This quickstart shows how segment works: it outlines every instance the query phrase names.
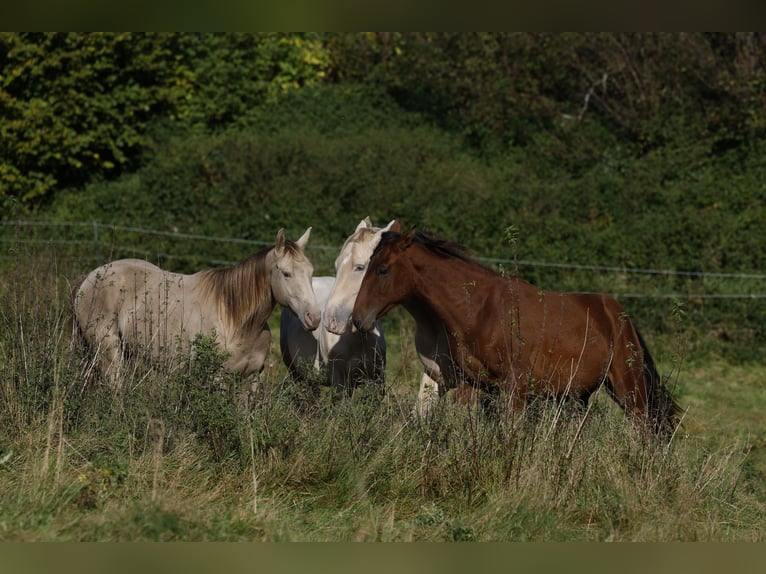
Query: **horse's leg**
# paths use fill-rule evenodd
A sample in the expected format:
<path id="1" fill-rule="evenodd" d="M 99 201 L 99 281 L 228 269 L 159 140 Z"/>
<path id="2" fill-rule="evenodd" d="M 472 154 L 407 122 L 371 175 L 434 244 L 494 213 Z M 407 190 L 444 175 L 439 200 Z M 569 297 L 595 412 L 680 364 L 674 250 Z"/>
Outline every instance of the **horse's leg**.
<path id="1" fill-rule="evenodd" d="M 249 352 L 244 353 L 237 356 L 231 355 L 224 364 L 225 368 L 230 371 L 237 371 L 241 373 L 249 380 L 249 384 L 246 383 L 243 387 L 243 395 L 247 395 L 246 404 L 249 404 L 250 399 L 256 395 L 271 343 L 271 333 L 267 326 L 258 335 L 252 343 Z M 221 340 L 219 336 L 219 345 L 221 345 Z"/>
<path id="2" fill-rule="evenodd" d="M 464 406 L 474 404 L 481 399 L 482 391 L 468 383 L 464 382 L 460 382 L 454 392 L 454 401 Z"/>
<path id="3" fill-rule="evenodd" d="M 385 343 L 379 344 L 376 337 L 371 344 L 367 345 L 364 364 L 365 364 L 365 374 L 367 378 L 371 380 L 380 393 L 381 399 L 385 395 L 386 389 L 385 385 L 386 383 L 385 369 L 386 363 L 386 350 Z M 382 335 L 379 337 L 382 339 Z"/>
<path id="4" fill-rule="evenodd" d="M 438 399 L 446 390 L 439 385 L 437 381 L 432 378 L 425 369 L 421 379 L 414 412 L 416 416 L 422 417 L 426 416 L 436 403 Z"/>
<path id="5" fill-rule="evenodd" d="M 384 399 L 386 392 L 384 375 L 382 371 L 377 371 L 374 362 L 374 357 L 368 355 L 358 360 L 349 360 L 346 365 L 346 371 L 348 378 L 346 385 L 353 391 L 357 388 L 365 401 L 371 404 L 375 404 L 379 403 Z"/>
<path id="6" fill-rule="evenodd" d="M 100 336 L 96 330 L 96 360 L 101 374 L 108 381 L 111 388 L 118 391 L 122 387 L 123 363 L 124 359 L 123 344 L 119 334 L 110 329 L 106 329 Z"/>
<path id="7" fill-rule="evenodd" d="M 377 335 L 370 333 L 363 333 L 356 340 L 348 341 L 348 346 L 344 346 L 339 356 L 345 364 L 345 369 L 348 379 L 348 385 L 353 389 L 364 387 L 365 395 L 374 396 L 378 400 L 382 400 L 385 395 L 385 346 L 381 347 L 377 344 Z"/>
<path id="8" fill-rule="evenodd" d="M 629 418 L 638 420 L 646 418 L 648 414 L 647 389 L 645 380 L 643 376 L 643 356 L 640 347 L 636 348 L 634 344 L 624 338 L 620 338 L 620 342 L 616 344 L 607 374 L 606 387 L 609 394 L 620 406 Z"/>
<path id="9" fill-rule="evenodd" d="M 108 382 L 111 388 L 118 389 L 121 385 L 121 374 L 123 358 L 123 344 L 119 326 L 117 312 L 109 312 L 94 318 L 90 318 L 91 309 L 83 310 L 81 304 L 77 309 L 77 319 L 80 335 L 85 342 L 90 351 L 93 366 L 103 381 Z M 103 302 L 96 300 L 97 306 L 103 306 Z"/>
<path id="10" fill-rule="evenodd" d="M 328 371 L 328 378 L 331 389 L 332 400 L 336 401 L 351 397 L 354 387 L 350 371 L 350 366 L 348 361 L 335 357 L 331 357 L 328 362 L 326 367 Z"/>
<path id="11" fill-rule="evenodd" d="M 519 381 L 515 376 L 511 375 L 510 381 L 504 383 L 487 386 L 488 393 L 485 393 L 486 397 L 482 402 L 486 411 L 491 403 L 497 404 L 500 397 L 504 398 L 504 403 L 505 411 L 515 415 L 523 412 L 527 403 L 527 387 L 526 380 Z"/>
<path id="12" fill-rule="evenodd" d="M 572 412 L 579 416 L 586 414 L 588 409 L 590 398 L 593 395 L 593 391 L 584 391 L 575 396 L 570 394 L 566 399 L 566 405 L 569 406 Z"/>
<path id="13" fill-rule="evenodd" d="M 645 357 L 641 341 L 633 324 L 620 304 L 611 297 L 602 296 L 603 314 L 593 315 L 600 317 L 599 329 L 604 336 L 604 343 L 611 342 L 597 353 L 605 358 L 602 369 L 606 389 L 610 396 L 623 410 L 629 419 L 645 422 L 648 416 L 648 390 L 644 372 Z M 596 351 L 592 347 L 591 354 Z"/>
<path id="14" fill-rule="evenodd" d="M 625 355 L 622 373 L 615 367 L 615 372 L 609 374 L 614 399 L 623 406 L 627 416 L 664 437 L 671 438 L 680 422 L 679 418 L 680 408 L 668 391 L 662 384 L 661 377 L 637 331 L 631 329 L 636 335 L 636 343 L 630 342 L 626 345 L 627 351 Z"/>
<path id="15" fill-rule="evenodd" d="M 259 334 L 253 345 L 253 358 L 250 367 L 254 372 L 260 373 L 263 369 L 268 355 L 271 342 L 271 333 L 268 328 L 264 328 Z"/>

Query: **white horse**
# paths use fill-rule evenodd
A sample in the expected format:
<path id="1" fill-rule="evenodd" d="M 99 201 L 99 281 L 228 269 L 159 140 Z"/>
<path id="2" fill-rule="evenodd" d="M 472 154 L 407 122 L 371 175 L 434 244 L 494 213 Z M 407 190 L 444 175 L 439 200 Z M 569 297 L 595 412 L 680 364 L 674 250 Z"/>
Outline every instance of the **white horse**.
<path id="1" fill-rule="evenodd" d="M 283 360 L 294 379 L 310 382 L 315 376 L 311 371 L 319 371 L 323 383 L 332 387 L 334 391 L 350 392 L 357 386 L 369 380 L 383 383 L 385 375 L 386 346 L 382 325 L 377 321 L 374 329 L 368 333 L 349 328 L 340 334 L 331 333 L 324 324 L 310 334 L 301 328 L 297 317 L 288 309 L 284 309 L 281 318 L 280 344 Z M 336 260 L 336 270 L 344 269 L 351 260 L 368 261 L 383 232 L 389 230 L 373 227 L 369 217 L 360 222 L 353 234 L 347 238 Z M 339 282 L 334 277 L 313 277 L 314 291 L 320 308 L 325 309 L 330 298 L 350 298 L 352 308 L 361 280 L 355 286 L 347 281 Z"/>
<path id="2" fill-rule="evenodd" d="M 355 233 L 346 241 L 335 263 L 336 273 L 335 285 L 324 308 L 322 321 L 324 330 L 337 335 L 342 336 L 349 331 L 357 331 L 351 324 L 351 316 L 355 301 L 371 257 L 381 238 L 382 234 L 388 231 L 400 232 L 400 224 L 398 220 L 392 220 L 385 228 L 379 229 L 373 228 L 369 218 L 361 221 Z M 432 325 L 425 321 L 418 321 L 415 337 L 416 352 L 424 368 L 420 383 L 415 409 L 417 414 L 423 416 L 446 390 L 446 386 L 440 384 L 443 374 L 451 371 L 452 360 L 449 355 L 448 342 L 442 324 Z M 350 241 L 358 234 L 362 234 L 363 240 Z"/>
<path id="3" fill-rule="evenodd" d="M 107 263 L 90 272 L 73 290 L 73 316 L 77 332 L 96 355 L 99 371 L 115 386 L 119 386 L 121 366 L 124 360 L 142 351 L 152 358 L 173 357 L 189 351 L 196 334 L 215 334 L 219 348 L 229 355 L 223 367 L 247 376 L 261 372 L 272 337 L 267 323 L 276 303 L 291 308 L 305 330 L 317 329 L 322 317 L 311 284 L 313 267 L 303 251 L 311 233 L 310 226 L 297 242 L 286 241 L 283 228 L 277 233 L 276 244 L 253 255 L 231 267 L 206 270 L 190 275 L 169 272 L 143 260 L 127 259 Z"/>

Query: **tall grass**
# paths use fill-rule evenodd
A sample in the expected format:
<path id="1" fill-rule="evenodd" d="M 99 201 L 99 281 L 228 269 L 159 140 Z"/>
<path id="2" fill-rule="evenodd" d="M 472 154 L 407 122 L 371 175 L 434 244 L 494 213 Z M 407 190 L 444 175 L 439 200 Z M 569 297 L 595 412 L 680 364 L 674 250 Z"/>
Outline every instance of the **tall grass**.
<path id="1" fill-rule="evenodd" d="M 470 541 L 507 540 L 764 540 L 764 475 L 749 467 L 749 443 L 736 433 L 705 438 L 681 432 L 668 447 L 642 435 L 610 402 L 597 400 L 586 415 L 539 404 L 522 414 L 492 414 L 445 399 L 423 420 L 411 415 L 419 369 L 408 348 L 411 332 L 391 333 L 390 352 L 404 355 L 390 362 L 388 392 L 384 398 L 360 388 L 351 399 L 333 402 L 327 393 L 314 400 L 297 384 L 286 379 L 275 349 L 257 385 L 221 371 L 224 358 L 208 338 L 198 338 L 194 357 L 174 366 L 137 363 L 118 392 L 100 381 L 88 386 L 89 355 L 69 346 L 68 276 L 78 275 L 44 257 L 20 257 L 12 261 L 0 284 L 0 540 L 297 540 Z"/>

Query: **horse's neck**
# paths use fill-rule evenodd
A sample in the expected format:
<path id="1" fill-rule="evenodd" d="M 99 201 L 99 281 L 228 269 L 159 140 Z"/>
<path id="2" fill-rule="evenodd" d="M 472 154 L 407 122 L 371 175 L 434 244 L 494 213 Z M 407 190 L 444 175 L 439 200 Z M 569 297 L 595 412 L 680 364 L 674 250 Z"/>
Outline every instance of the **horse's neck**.
<path id="1" fill-rule="evenodd" d="M 430 304 L 428 300 L 418 296 L 414 296 L 403 304 L 404 308 L 408 311 L 415 321 L 418 330 L 425 337 L 432 340 L 435 340 L 443 335 L 446 331 L 444 320 L 439 315 Z"/>
<path id="2" fill-rule="evenodd" d="M 502 280 L 498 275 L 471 262 L 455 259 L 447 267 L 448 271 L 441 276 L 437 277 L 420 273 L 416 274 L 416 297 L 412 300 L 410 313 L 417 319 L 413 310 L 420 313 L 422 323 L 436 326 L 438 321 L 450 336 L 466 334 L 475 328 L 479 322 L 488 320 L 481 313 L 486 296 L 481 292 L 487 287 L 487 283 Z"/>
<path id="3" fill-rule="evenodd" d="M 273 311 L 275 303 L 270 283 L 270 277 L 262 274 L 269 274 L 275 256 L 272 250 L 254 255 L 230 268 L 201 272 L 201 284 L 205 297 L 214 299 L 227 323 L 233 331 L 247 334 L 256 331 L 260 331 Z"/>
<path id="4" fill-rule="evenodd" d="M 261 283 L 265 286 L 258 299 L 251 310 L 249 322 L 254 325 L 262 325 L 266 323 L 276 307 L 276 302 L 271 283 L 271 270 L 276 264 L 276 255 L 273 248 L 264 255 L 264 264 L 261 268 L 261 272 L 266 275 Z"/>
<path id="5" fill-rule="evenodd" d="M 420 297 L 415 296 L 404 303 L 404 307 L 414 319 L 416 324 L 415 343 L 416 350 L 418 354 L 433 360 L 442 355 L 449 354 L 449 340 L 445 323 L 428 302 Z"/>

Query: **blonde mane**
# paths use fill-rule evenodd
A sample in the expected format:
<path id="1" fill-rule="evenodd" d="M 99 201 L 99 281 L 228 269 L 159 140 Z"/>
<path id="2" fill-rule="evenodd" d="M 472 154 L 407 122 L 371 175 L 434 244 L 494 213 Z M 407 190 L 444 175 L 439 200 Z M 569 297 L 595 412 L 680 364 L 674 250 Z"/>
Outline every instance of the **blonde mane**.
<path id="1" fill-rule="evenodd" d="M 274 306 L 273 297 L 270 284 L 270 271 L 266 264 L 267 255 L 274 247 L 270 247 L 252 255 L 231 267 L 205 270 L 199 273 L 201 295 L 206 301 L 211 299 L 215 302 L 219 313 L 234 332 L 245 334 L 259 328 Z"/>
<path id="2" fill-rule="evenodd" d="M 342 253 L 344 252 L 348 244 L 354 242 L 361 242 L 367 239 L 369 236 L 374 234 L 378 230 L 368 227 L 363 227 L 358 229 L 350 236 L 346 239 L 340 251 Z"/>
<path id="3" fill-rule="evenodd" d="M 270 282 L 271 278 L 270 270 L 267 266 L 267 257 L 274 247 L 272 246 L 254 254 L 231 267 L 205 270 L 199 273 L 201 295 L 206 300 L 213 299 L 220 315 L 232 332 L 246 335 L 254 330 L 260 330 L 276 304 L 273 295 Z M 285 251 L 293 258 L 302 251 L 295 241 L 285 240 Z"/>

